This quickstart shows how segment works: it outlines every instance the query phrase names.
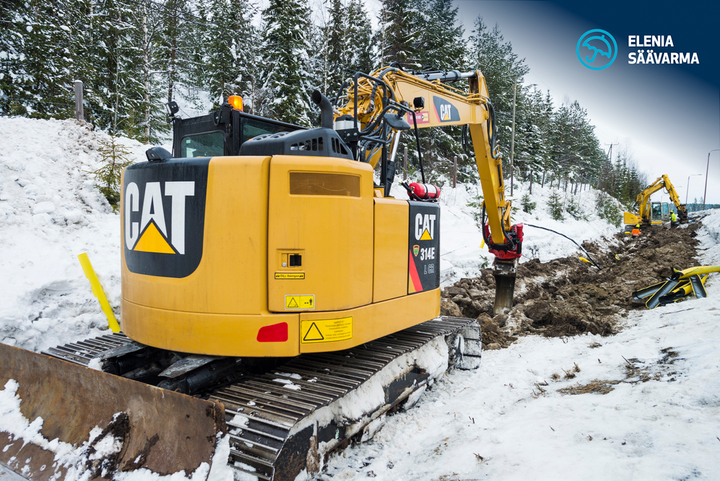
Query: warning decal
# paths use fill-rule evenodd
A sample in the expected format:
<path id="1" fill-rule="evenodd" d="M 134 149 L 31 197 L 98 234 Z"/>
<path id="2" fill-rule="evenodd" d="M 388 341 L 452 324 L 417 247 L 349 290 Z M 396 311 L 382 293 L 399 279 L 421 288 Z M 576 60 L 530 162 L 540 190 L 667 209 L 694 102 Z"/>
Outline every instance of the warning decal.
<path id="1" fill-rule="evenodd" d="M 298 279 L 300 280 L 305 279 L 305 273 L 303 272 L 275 272 L 274 277 L 276 279 Z"/>
<path id="2" fill-rule="evenodd" d="M 346 317 L 344 318 L 324 320 L 305 321 L 301 321 L 301 342 L 304 344 L 310 343 L 333 342 L 345 340 L 353 338 L 352 333 L 353 317 Z"/>
<path id="3" fill-rule="evenodd" d="M 285 306 L 286 310 L 298 310 L 315 309 L 315 295 L 285 295 Z"/>

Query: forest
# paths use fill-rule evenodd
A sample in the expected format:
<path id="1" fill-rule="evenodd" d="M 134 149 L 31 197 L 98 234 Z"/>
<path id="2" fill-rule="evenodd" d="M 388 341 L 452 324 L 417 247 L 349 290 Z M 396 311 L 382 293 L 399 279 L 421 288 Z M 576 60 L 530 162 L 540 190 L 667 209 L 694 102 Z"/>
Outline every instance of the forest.
<path id="1" fill-rule="evenodd" d="M 484 74 L 496 114 L 505 177 L 510 178 L 511 142 L 514 180 L 550 185 L 571 193 L 590 185 L 629 205 L 648 181 L 622 147 L 606 152 L 596 137 L 587 111 L 577 101 L 567 100 L 558 106 L 551 93 L 524 82 L 530 68 L 503 36 L 500 25 L 488 25 L 481 16 L 474 19 L 470 33 L 459 23 L 457 6 L 450 0 L 382 0 L 378 13 L 370 14 L 362 0 L 326 0 L 320 12 L 306 0 L 269 0 L 263 5 L 247 0 L 0 0 L 0 115 L 58 119 L 75 118 L 73 81 L 83 81 L 85 119 L 98 129 L 153 144 L 169 137 L 170 128 L 164 104 L 179 97 L 210 111 L 231 94 L 243 95 L 246 112 L 307 126 L 318 126 L 318 111 L 309 99 L 314 88 L 332 98 L 337 97 L 345 80 L 358 71 L 368 72 L 393 63 L 408 71 L 479 70 Z M 475 178 L 474 158 L 463 149 L 459 127 L 421 131 L 421 143 L 431 180 L 449 173 L 457 157 L 460 181 Z M 411 161 L 415 156 L 415 142 L 406 141 Z"/>

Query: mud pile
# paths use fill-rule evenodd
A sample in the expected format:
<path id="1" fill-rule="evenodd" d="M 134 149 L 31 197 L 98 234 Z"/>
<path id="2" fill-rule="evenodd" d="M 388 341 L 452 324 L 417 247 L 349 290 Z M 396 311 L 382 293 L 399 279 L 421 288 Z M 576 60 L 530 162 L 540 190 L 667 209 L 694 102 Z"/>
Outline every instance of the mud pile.
<path id="1" fill-rule="evenodd" d="M 658 282 L 672 274 L 672 268 L 683 269 L 698 265 L 695 236 L 700 223 L 692 223 L 679 228 L 655 227 L 647 230 L 637 239 L 621 233 L 605 243 L 583 243 L 584 247 L 602 269 L 598 269 L 574 256 L 542 263 L 535 259 L 520 264 L 517 275 L 514 307 L 502 314 L 492 317 L 495 284 L 491 269 L 482 270 L 479 277 L 462 279 L 442 292 L 441 314 L 477 318 L 483 327 L 483 348 L 497 349 L 509 346 L 519 335 L 536 334 L 552 337 L 587 333 L 610 335 L 616 332 L 618 320 L 630 310 L 646 308 L 643 303 L 632 299 L 632 291 Z M 568 241 L 558 236 L 558 243 Z"/>

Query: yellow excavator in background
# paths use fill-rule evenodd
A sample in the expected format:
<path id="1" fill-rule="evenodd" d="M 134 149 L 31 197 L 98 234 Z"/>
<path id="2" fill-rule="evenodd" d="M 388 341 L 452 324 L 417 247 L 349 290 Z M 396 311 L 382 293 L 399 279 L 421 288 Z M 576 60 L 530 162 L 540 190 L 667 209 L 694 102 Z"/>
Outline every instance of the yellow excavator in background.
<path id="1" fill-rule="evenodd" d="M 161 474 L 182 470 L 189 472 L 210 461 L 221 433 L 230 436 L 229 464 L 235 469 L 265 480 L 293 480 L 301 471 L 318 472 L 329 452 L 364 434 L 366 427 L 425 387 L 446 370 L 430 363 L 440 349 L 447 352 L 447 362 L 462 368 L 477 368 L 481 353 L 480 331 L 475 319 L 440 317 L 440 211 L 437 188 L 426 183 L 417 129 L 445 125 L 468 125 L 483 191 L 483 237 L 495 256 L 496 312 L 512 306 L 516 263 L 522 252 L 523 226 L 510 224 L 510 205 L 505 196 L 494 114 L 481 72 L 410 73 L 389 66 L 370 74 L 356 74 L 335 107 L 317 90 L 312 97 L 321 110 L 321 128 L 307 129 L 247 114 L 229 104 L 206 117 L 174 120 L 173 154 L 157 147 L 147 151 L 148 161 L 129 166 L 123 174 L 121 208 L 122 230 L 122 333 L 50 349 L 47 356 L 0 345 L 0 384 L 15 378 L 28 419 L 44 418 L 43 436 L 76 446 L 84 442 L 91 447 L 111 435 L 122 448 L 107 458 L 90 457 L 98 475 L 142 467 Z M 54 462 L 47 444 L 20 443 L 0 435 L 0 462 L 14 470 L 63 476 L 68 468 Z M 414 132 L 422 180 L 405 186 L 409 199 L 390 197 L 400 135 Z M 450 87 L 452 80 L 467 83 L 467 92 Z M 103 436 L 87 437 L 95 425 L 103 429 Z"/>
<path id="2" fill-rule="evenodd" d="M 668 176 L 664 174 L 640 193 L 636 199 L 636 206 L 638 209 L 638 213 L 624 212 L 623 222 L 627 226 L 633 226 L 640 224 L 648 226 L 653 225 L 661 225 L 663 221 L 669 219 L 669 210 L 666 204 L 658 202 L 650 202 L 651 195 L 664 188 L 667 192 L 676 208 L 679 222 L 687 222 L 687 212 L 686 205 L 681 203 L 678 195 Z"/>

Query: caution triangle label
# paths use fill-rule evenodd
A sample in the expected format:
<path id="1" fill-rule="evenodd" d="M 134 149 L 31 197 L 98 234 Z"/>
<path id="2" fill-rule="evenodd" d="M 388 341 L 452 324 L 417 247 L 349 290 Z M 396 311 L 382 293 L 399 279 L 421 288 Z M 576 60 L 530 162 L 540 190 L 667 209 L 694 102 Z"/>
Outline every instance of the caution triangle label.
<path id="1" fill-rule="evenodd" d="M 320 341 L 324 340 L 324 338 L 316 324 L 313 322 L 307 332 L 303 338 L 303 341 Z"/>
<path id="2" fill-rule="evenodd" d="M 157 227 L 154 221 L 150 221 L 148 225 L 133 249 L 133 250 L 137 251 L 157 253 L 176 254 L 175 250 L 168 242 Z"/>
<path id="3" fill-rule="evenodd" d="M 292 297 L 289 302 L 287 306 L 287 308 L 291 309 L 294 308 L 298 308 L 299 306 L 296 298 Z"/>
<path id="4" fill-rule="evenodd" d="M 426 229 L 425 229 L 420 239 L 421 240 L 432 240 L 432 238 L 428 230 Z"/>

